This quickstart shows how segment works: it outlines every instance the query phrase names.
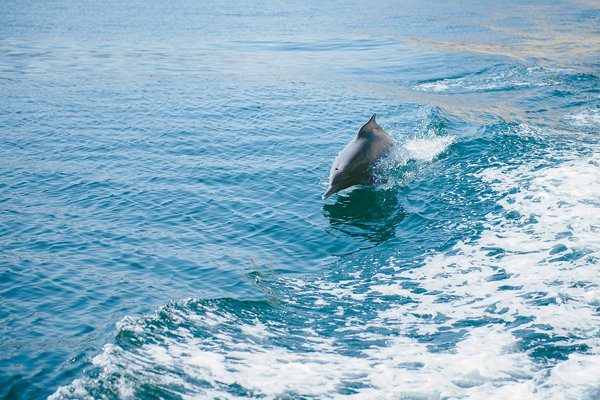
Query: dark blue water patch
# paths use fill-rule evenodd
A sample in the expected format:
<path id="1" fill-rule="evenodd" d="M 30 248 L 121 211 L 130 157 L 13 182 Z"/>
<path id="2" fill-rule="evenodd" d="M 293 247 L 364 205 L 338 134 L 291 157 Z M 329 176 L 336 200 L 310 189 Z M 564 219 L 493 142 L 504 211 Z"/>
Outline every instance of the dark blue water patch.
<path id="1" fill-rule="evenodd" d="M 582 353 L 586 353 L 590 350 L 589 346 L 585 344 L 577 343 L 577 338 L 571 338 L 553 334 L 550 332 L 548 333 L 527 330 L 515 332 L 523 339 L 521 345 L 524 350 L 529 352 L 530 356 L 534 358 L 537 362 L 544 363 L 554 363 L 568 359 L 569 355 L 575 352 Z"/>
<path id="2" fill-rule="evenodd" d="M 345 236 L 356 236 L 376 246 L 381 244 L 395 236 L 397 226 L 402 222 L 406 215 L 402 209 L 396 190 L 379 190 L 372 188 L 361 188 L 351 191 L 348 196 L 340 196 L 334 204 L 327 204 L 323 206 L 323 210 L 330 222 L 331 228 L 339 231 Z"/>

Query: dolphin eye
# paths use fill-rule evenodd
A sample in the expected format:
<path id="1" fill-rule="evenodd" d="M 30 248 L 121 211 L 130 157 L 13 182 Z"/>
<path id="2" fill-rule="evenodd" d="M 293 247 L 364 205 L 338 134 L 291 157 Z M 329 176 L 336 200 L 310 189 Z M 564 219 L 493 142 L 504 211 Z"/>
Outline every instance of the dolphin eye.
<path id="1" fill-rule="evenodd" d="M 339 168 L 335 168 L 336 172 L 338 169 Z"/>

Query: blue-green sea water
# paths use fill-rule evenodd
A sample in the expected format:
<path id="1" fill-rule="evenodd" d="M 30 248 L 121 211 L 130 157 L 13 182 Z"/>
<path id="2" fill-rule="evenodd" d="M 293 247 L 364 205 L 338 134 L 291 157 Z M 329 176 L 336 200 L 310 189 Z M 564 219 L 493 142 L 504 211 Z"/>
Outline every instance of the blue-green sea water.
<path id="1" fill-rule="evenodd" d="M 117 1 L 4 1 L 0 5 L 0 399 L 598 399 L 600 388 L 600 8 L 595 1 L 452 2 L 410 1 L 339 2 Z M 377 185 L 355 187 L 321 201 L 331 161 L 374 112 L 398 145 L 377 167 Z"/>

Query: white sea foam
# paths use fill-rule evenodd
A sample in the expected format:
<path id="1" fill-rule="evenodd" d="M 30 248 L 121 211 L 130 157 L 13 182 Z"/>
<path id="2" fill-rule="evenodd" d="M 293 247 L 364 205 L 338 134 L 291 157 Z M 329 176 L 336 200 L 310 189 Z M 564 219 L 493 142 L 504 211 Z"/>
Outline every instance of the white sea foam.
<path id="1" fill-rule="evenodd" d="M 600 107 L 595 109 L 585 109 L 573 114 L 568 115 L 566 118 L 572 125 L 579 127 L 600 127 Z"/>
<path id="2" fill-rule="evenodd" d="M 403 145 L 403 147 L 407 154 L 407 157 L 414 160 L 430 162 L 445 151 L 454 141 L 454 136 L 431 136 L 426 138 L 417 138 L 406 141 Z"/>
<path id="3" fill-rule="evenodd" d="M 448 80 L 441 80 L 437 81 L 427 82 L 416 85 L 416 89 L 421 91 L 432 92 L 443 92 L 448 91 L 451 87 L 455 86 Z"/>
<path id="4" fill-rule="evenodd" d="M 533 378 L 515 378 L 521 398 L 589 398 L 600 389 L 598 369 L 594 368 L 600 361 L 600 318 L 597 311 L 596 295 L 600 282 L 600 239 L 600 158 L 593 157 L 564 163 L 554 167 L 531 165 L 515 168 L 491 168 L 481 172 L 481 177 L 497 191 L 504 213 L 488 216 L 485 230 L 477 241 L 457 244 L 450 254 L 437 254 L 429 258 L 423 267 L 404 271 L 397 277 L 419 282 L 426 293 L 411 295 L 413 302 L 392 307 L 380 313 L 382 321 L 422 331 L 423 319 L 407 320 L 405 316 L 426 314 L 443 317 L 446 322 L 434 326 L 438 332 L 452 328 L 457 322 L 499 319 L 509 324 L 526 317 L 531 321 L 517 326 L 519 331 L 529 330 L 534 333 L 570 337 L 569 344 L 583 346 L 589 349 L 586 354 L 576 353 L 552 368 L 550 376 L 527 357 L 520 360 L 521 368 L 507 368 L 520 375 L 526 370 Z M 505 395 L 503 382 L 490 392 L 478 392 L 469 396 L 476 398 Z M 486 358 L 485 364 L 502 364 L 507 353 L 499 352 Z M 446 303 L 437 301 L 438 292 L 454 299 Z M 503 334 L 517 340 L 516 330 L 506 329 Z M 489 256 L 491 250 L 501 250 L 502 256 Z M 372 287 L 373 292 L 382 292 L 381 283 Z M 493 343 L 495 338 L 483 338 L 484 343 Z M 512 378 L 505 383 L 515 386 Z M 495 278 L 501 272 L 502 279 Z"/>

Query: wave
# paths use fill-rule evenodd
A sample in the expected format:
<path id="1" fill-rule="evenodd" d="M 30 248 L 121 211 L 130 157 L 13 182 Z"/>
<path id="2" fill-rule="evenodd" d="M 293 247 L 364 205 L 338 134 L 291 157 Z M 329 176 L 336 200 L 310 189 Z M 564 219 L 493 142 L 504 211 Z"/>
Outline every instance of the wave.
<path id="1" fill-rule="evenodd" d="M 538 87 L 557 85 L 559 82 L 556 77 L 557 70 L 538 67 L 514 66 L 497 66 L 497 67 L 480 71 L 462 76 L 445 78 L 426 81 L 418 83 L 413 88 L 418 91 L 438 93 L 465 93 L 516 90 L 525 88 Z"/>
<path id="2" fill-rule="evenodd" d="M 371 260 L 344 271 L 337 270 L 323 276 L 278 276 L 252 275 L 258 287 L 268 288 L 270 301 L 207 300 L 189 299 L 169 304 L 148 316 L 124 318 L 117 326 L 116 339 L 92 360 L 94 371 L 57 390 L 52 399 L 165 397 L 169 398 L 267 398 L 397 398 L 418 399 L 453 398 L 594 399 L 600 392 L 596 371 L 600 370 L 600 275 L 598 270 L 600 217 L 600 159 L 597 155 L 574 157 L 551 163 L 543 159 L 489 167 L 486 162 L 474 176 L 487 189 L 481 192 L 481 201 L 492 201 L 494 206 L 481 223 L 480 234 L 463 239 L 449 249 L 423 255 L 422 264 L 409 264 L 400 256 L 392 256 L 386 261 Z M 428 162 L 449 146 L 449 138 L 407 139 L 403 147 L 413 159 Z M 420 140 L 439 151 L 409 153 L 413 142 L 420 149 Z"/>

